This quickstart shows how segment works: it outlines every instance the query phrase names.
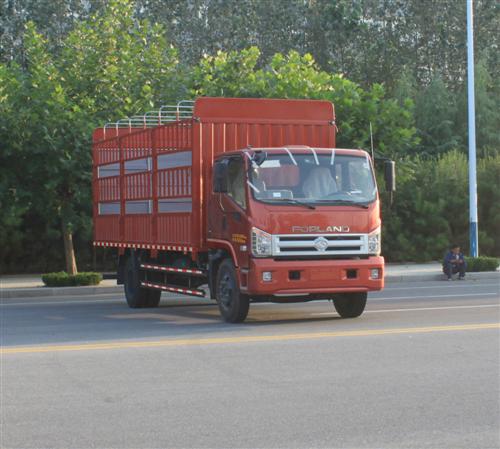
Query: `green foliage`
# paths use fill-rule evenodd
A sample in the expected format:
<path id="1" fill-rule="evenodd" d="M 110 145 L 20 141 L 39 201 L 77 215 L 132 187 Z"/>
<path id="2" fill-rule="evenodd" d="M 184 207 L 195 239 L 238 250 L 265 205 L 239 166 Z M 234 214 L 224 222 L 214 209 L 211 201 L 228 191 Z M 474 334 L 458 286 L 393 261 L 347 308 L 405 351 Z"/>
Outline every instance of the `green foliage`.
<path id="1" fill-rule="evenodd" d="M 147 20 L 137 20 L 134 16 L 134 3 L 128 0 L 111 0 L 106 3 L 106 8 L 97 12 L 89 21 L 80 22 L 69 34 L 64 43 L 58 61 L 65 84 L 77 107 L 86 113 L 91 122 L 99 123 L 125 117 L 151 108 L 158 101 L 170 102 L 179 96 L 179 78 L 177 52 L 166 40 L 165 31 L 160 24 L 152 24 Z"/>
<path id="2" fill-rule="evenodd" d="M 475 89 L 476 133 L 476 144 L 479 153 L 499 152 L 500 146 L 500 134 L 498 131 L 498 123 L 500 123 L 500 108 L 498 107 L 500 100 L 500 80 L 498 76 L 493 76 L 488 70 L 486 62 L 488 56 L 488 52 L 484 52 L 480 55 L 475 67 Z M 457 134 L 460 136 L 463 148 L 468 146 L 468 129 L 465 125 L 468 119 L 467 96 L 466 85 L 459 91 L 458 100 L 458 113 L 455 119 L 455 125 L 457 128 Z"/>
<path id="3" fill-rule="evenodd" d="M 383 214 L 384 238 L 383 253 L 390 261 L 426 261 L 440 259 L 451 242 L 457 242 L 464 248 L 469 248 L 468 185 L 468 163 L 464 154 L 456 150 L 441 156 L 437 159 L 405 158 L 398 163 L 398 189 L 395 195 L 393 205 L 389 209 L 388 200 L 383 201 Z M 496 237 L 500 228 L 500 155 L 486 157 L 478 161 L 478 194 L 479 248 L 481 253 L 493 256 L 500 254 L 500 242 Z"/>
<path id="4" fill-rule="evenodd" d="M 46 286 L 51 287 L 78 286 L 98 285 L 102 280 L 102 276 L 100 273 L 90 272 L 82 272 L 75 275 L 69 275 L 65 272 L 56 272 L 52 273 L 49 273 L 42 275 L 42 280 Z"/>
<path id="5" fill-rule="evenodd" d="M 330 83 L 331 75 L 319 69 L 312 55 L 308 53 L 301 55 L 295 51 L 291 51 L 285 56 L 280 53 L 276 53 L 271 59 L 269 64 L 266 69 L 264 76 L 266 80 L 265 90 L 261 92 L 261 96 L 267 97 L 284 98 L 303 98 L 326 99 L 332 88 Z"/>
<path id="6" fill-rule="evenodd" d="M 65 272 L 56 272 L 54 273 L 48 273 L 42 275 L 42 280 L 46 286 L 52 287 L 69 286 L 74 285 L 70 279 L 69 275 Z"/>
<path id="7" fill-rule="evenodd" d="M 417 148 L 418 154 L 425 154 L 429 155 L 444 153 L 458 146 L 461 141 L 456 129 L 455 121 L 457 114 L 457 103 L 454 94 L 448 90 L 443 80 L 439 77 L 435 77 L 425 89 L 417 95 L 415 117 L 421 140 L 421 145 Z"/>
<path id="8" fill-rule="evenodd" d="M 1 148 L 0 155 L 0 208 L 1 212 L 0 217 L 0 262 L 13 257 L 17 252 L 22 250 L 22 234 L 20 230 L 23 216 L 28 208 L 25 202 L 27 193 L 25 187 L 17 185 L 16 178 L 17 170 L 21 168 L 22 162 L 13 157 L 13 148 L 8 145 L 10 132 L 15 125 L 15 108 L 11 97 L 19 88 L 19 83 L 13 72 L 4 66 L 0 64 L 0 144 Z"/>
<path id="9" fill-rule="evenodd" d="M 328 100 L 334 102 L 340 132 L 338 136 L 337 147 L 351 147 L 370 148 L 369 124 L 372 123 L 375 147 L 381 152 L 388 155 L 404 154 L 417 143 L 413 118 L 413 103 L 409 99 L 400 104 L 397 100 L 388 99 L 383 85 L 375 84 L 368 91 L 340 75 L 333 75 L 319 69 L 310 53 L 303 55 L 291 50 L 287 55 L 276 53 L 263 68 L 259 68 L 260 51 L 256 48 L 252 47 L 245 50 L 226 53 L 219 51 L 216 56 L 205 56 L 194 69 L 191 80 L 191 91 L 193 96 L 263 97 L 272 98 L 307 98 Z"/>
<path id="10" fill-rule="evenodd" d="M 89 257 L 91 236 L 90 145 L 92 130 L 99 125 L 175 100 L 199 95 L 325 99 L 334 102 L 339 130 L 336 146 L 370 148 L 370 122 L 376 150 L 398 160 L 398 188 L 392 209 L 384 200 L 384 251 L 389 260 L 427 260 L 439 258 L 450 241 L 458 241 L 467 248 L 468 232 L 467 160 L 462 153 L 467 145 L 467 122 L 464 33 L 465 1 L 448 8 L 431 7 L 419 0 L 398 1 L 302 0 L 169 0 L 168 5 L 162 0 L 117 0 L 90 2 L 83 0 L 19 0 L 0 3 L 0 270 L 19 268 L 47 271 L 60 268 L 63 230 L 73 232 L 78 254 Z M 478 149 L 479 251 L 492 255 L 500 255 L 500 176 L 498 124 L 500 120 L 498 62 L 499 17 L 497 4 L 490 0 L 475 0 L 477 62 L 476 67 L 476 128 Z"/>
<path id="11" fill-rule="evenodd" d="M 14 249 L 2 250 L 2 265 L 20 258 L 13 250 L 23 247 L 41 251 L 43 260 L 50 260 L 56 243 L 61 248 L 61 232 L 72 232 L 82 241 L 89 241 L 91 230 L 91 137 L 93 129 L 105 122 L 139 111 L 149 109 L 153 101 L 163 98 L 167 101 L 178 96 L 178 77 L 176 51 L 167 43 L 162 26 L 150 24 L 147 20 L 135 21 L 133 2 L 125 0 L 112 0 L 88 20 L 80 22 L 68 35 L 57 52 L 50 52 L 47 39 L 38 33 L 33 23 L 27 23 L 23 38 L 25 61 L 22 66 L 14 63 L 0 65 L 0 134 L 4 148 L 0 156 L 2 177 L 0 199 L 1 205 L 8 204 L 0 221 L 2 225 L 0 242 L 12 238 L 16 244 L 7 246 Z M 44 240 L 40 242 L 39 230 L 44 230 Z M 35 259 L 32 252 L 27 266 Z M 18 227 L 23 221 L 21 235 Z"/>
<path id="12" fill-rule="evenodd" d="M 498 236 L 500 228 L 500 153 L 495 155 L 486 155 L 477 161 L 477 171 L 478 211 L 479 233 L 480 252 L 490 255 L 495 256 L 500 255 L 500 240 Z"/>
<path id="13" fill-rule="evenodd" d="M 248 97 L 255 97 L 260 96 L 260 92 L 265 89 L 265 84 L 262 71 L 255 69 L 261 53 L 257 47 L 251 47 L 240 51 L 232 51 L 227 53 L 220 51 L 214 56 L 205 55 L 194 68 L 190 82 L 191 86 L 191 93 L 193 97 L 200 96 Z"/>
<path id="14" fill-rule="evenodd" d="M 227 52 L 255 46 L 260 49 L 265 60 L 269 60 L 276 53 L 287 54 L 290 50 L 312 54 L 323 70 L 341 73 L 366 88 L 375 83 L 384 83 L 387 89 L 392 90 L 404 71 L 411 72 L 420 87 L 425 87 L 436 75 L 440 75 L 452 92 L 458 92 L 466 76 L 465 25 L 465 2 L 458 0 L 449 1 L 446 8 L 438 0 L 313 0 L 188 0 L 133 0 L 134 20 L 148 19 L 165 26 L 167 39 L 178 49 L 182 59 L 189 66 L 195 65 L 204 54 L 215 54 L 220 50 Z M 109 2 L 101 0 L 4 0 L 0 5 L 0 60 L 24 61 L 23 29 L 25 22 L 34 21 L 38 29 L 50 39 L 51 51 L 58 51 L 69 33 L 81 21 L 86 21 L 96 13 L 107 8 Z M 493 0 L 474 0 L 475 47 L 479 53 L 488 50 L 484 60 L 491 77 L 499 72 L 498 57 L 500 16 L 497 3 Z"/>
<path id="15" fill-rule="evenodd" d="M 334 86 L 330 98 L 336 106 L 340 131 L 337 146 L 342 147 L 370 148 L 370 122 L 372 127 L 374 147 L 381 153 L 391 157 L 407 154 L 418 142 L 414 125 L 413 110 L 413 102 L 408 99 L 401 104 L 396 100 L 387 98 L 384 86 L 376 83 L 368 90 L 364 90 L 354 83 L 337 76 L 334 80 Z"/>
<path id="16" fill-rule="evenodd" d="M 467 272 L 479 272 L 492 271 L 496 271 L 500 264 L 500 259 L 493 257 L 489 257 L 481 256 L 476 258 L 470 257 L 464 257 L 467 264 Z"/>

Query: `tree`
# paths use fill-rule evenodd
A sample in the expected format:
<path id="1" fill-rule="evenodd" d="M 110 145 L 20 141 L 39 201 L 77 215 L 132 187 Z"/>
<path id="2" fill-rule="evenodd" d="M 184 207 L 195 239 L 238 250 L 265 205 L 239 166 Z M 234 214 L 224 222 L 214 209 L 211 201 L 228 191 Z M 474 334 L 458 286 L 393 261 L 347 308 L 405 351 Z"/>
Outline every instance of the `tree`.
<path id="1" fill-rule="evenodd" d="M 500 111 L 498 106 L 500 102 L 500 80 L 496 77 L 492 77 L 486 68 L 487 54 L 483 53 L 479 57 L 475 67 L 475 101 L 476 123 L 476 144 L 480 153 L 500 152 L 500 135 L 498 131 L 498 123 L 500 123 Z M 468 115 L 468 98 L 467 85 L 460 92 L 458 98 L 457 114 L 458 116 L 454 124 L 459 127 L 455 132 L 460 136 L 464 149 L 468 144 L 468 129 L 467 125 Z"/>
<path id="2" fill-rule="evenodd" d="M 363 9 L 361 0 L 339 0 L 335 1 L 327 0 L 314 0 L 307 3 L 307 8 L 304 15 L 304 30 L 305 36 L 304 49 L 313 55 L 319 66 L 323 69 L 345 74 L 351 79 L 354 74 L 353 68 L 358 64 L 356 44 L 360 34 L 366 27 L 362 15 Z"/>
<path id="3" fill-rule="evenodd" d="M 301 0 L 176 0 L 169 0 L 168 4 L 163 0 L 137 0 L 136 7 L 139 16 L 148 18 L 166 26 L 169 40 L 179 49 L 181 58 L 186 65 L 196 65 L 204 55 L 213 55 L 220 51 L 239 51 L 252 46 L 258 47 L 266 60 L 279 51 L 285 53 L 293 49 L 303 52 L 305 47 L 304 25 L 308 2 Z"/>
<path id="4" fill-rule="evenodd" d="M 457 115 L 457 104 L 456 97 L 446 86 L 443 80 L 439 77 L 435 77 L 423 92 L 422 91 L 416 100 L 416 108 L 415 117 L 421 140 L 421 144 L 418 149 L 419 154 L 432 155 L 443 153 L 462 146 L 463 142 L 457 132 L 455 122 Z"/>
<path id="5" fill-rule="evenodd" d="M 1 212 L 0 217 L 0 272 L 4 263 L 12 258 L 16 251 L 21 250 L 22 240 L 22 234 L 20 230 L 23 216 L 27 209 L 25 202 L 27 192 L 23 184 L 17 183 L 17 176 L 22 165 L 16 155 L 16 150 L 10 145 L 13 131 L 17 126 L 17 104 L 15 96 L 20 87 L 20 81 L 16 77 L 16 72 L 0 64 L 0 208 Z"/>
<path id="6" fill-rule="evenodd" d="M 382 85 L 374 85 L 368 90 L 364 90 L 358 85 L 340 75 L 332 75 L 319 69 L 310 53 L 303 55 L 291 50 L 286 56 L 280 53 L 275 54 L 270 61 L 261 63 L 264 68 L 258 68 L 260 53 L 257 48 L 253 47 L 239 52 L 218 52 L 216 56 L 204 57 L 194 70 L 191 83 L 193 95 L 249 97 L 302 98 L 324 99 L 334 102 L 339 125 L 338 146 L 369 148 L 370 143 L 369 124 L 373 124 L 375 147 L 383 153 L 390 155 L 404 154 L 417 144 L 413 119 L 413 103 L 407 99 L 400 103 L 386 98 L 385 90 Z"/>
<path id="7" fill-rule="evenodd" d="M 29 212 L 51 229 L 58 228 L 64 242 L 67 272 L 77 272 L 73 244 L 74 232 L 85 232 L 89 238 L 91 204 L 90 189 L 91 167 L 90 139 L 94 128 L 108 121 L 151 108 L 154 99 L 163 97 L 167 100 L 178 97 L 178 80 L 176 51 L 166 41 L 162 27 L 133 19 L 133 4 L 125 0 L 111 0 L 105 9 L 96 14 L 87 22 L 81 22 L 67 37 L 58 53 L 51 55 L 47 40 L 37 32 L 34 24 L 29 23 L 23 39 L 26 57 L 23 67 L 13 62 L 1 68 L 12 81 L 8 84 L 12 107 L 16 109 L 16 125 L 9 130 L 8 145 L 9 150 L 2 155 L 6 158 L 6 166 L 18 174 L 14 188 L 19 187 L 29 192 Z"/>
<path id="8" fill-rule="evenodd" d="M 39 31 L 48 38 L 48 45 L 51 52 L 61 47 L 62 43 L 77 21 L 88 19 L 92 12 L 103 6 L 105 2 L 101 0 L 91 2 L 84 0 L 2 0 L 0 4 L 0 60 L 8 61 L 13 60 L 20 62 L 24 61 L 24 38 L 25 25 L 29 22 L 33 22 Z"/>
<path id="9" fill-rule="evenodd" d="M 137 20 L 134 16 L 134 3 L 128 0 L 110 0 L 105 9 L 97 13 L 88 21 L 82 22 L 67 36 L 58 61 L 65 83 L 78 106 L 91 116 L 93 121 L 110 121 L 153 108 L 156 103 L 173 101 L 183 94 L 181 82 L 183 74 L 178 68 L 177 50 L 167 42 L 164 28 L 160 25 L 151 23 L 147 20 Z"/>
<path id="10" fill-rule="evenodd" d="M 257 66 L 261 53 L 257 47 L 251 47 L 240 51 L 224 52 L 220 51 L 214 56 L 206 56 L 201 59 L 197 66 L 193 67 L 191 77 L 189 81 L 190 91 L 193 97 L 200 96 L 255 97 L 259 96 L 266 86 L 262 70 L 257 70 Z"/>
<path id="11" fill-rule="evenodd" d="M 87 148 L 80 137 L 82 133 L 88 132 L 82 112 L 72 101 L 62 83 L 61 73 L 47 51 L 45 39 L 37 33 L 33 24 L 28 24 L 24 38 L 26 50 L 25 70 L 13 63 L 10 68 L 11 76 L 17 80 L 16 90 L 10 89 L 16 111 L 16 125 L 10 129 L 9 138 L 11 151 L 7 154 L 7 165 L 16 175 L 17 186 L 30 193 L 27 203 L 31 213 L 35 213 L 44 218 L 46 222 L 52 224 L 58 220 L 64 242 L 67 272 L 76 273 L 76 265 L 73 248 L 72 235 L 78 208 L 81 204 L 79 185 L 89 180 L 89 174 L 84 171 Z"/>

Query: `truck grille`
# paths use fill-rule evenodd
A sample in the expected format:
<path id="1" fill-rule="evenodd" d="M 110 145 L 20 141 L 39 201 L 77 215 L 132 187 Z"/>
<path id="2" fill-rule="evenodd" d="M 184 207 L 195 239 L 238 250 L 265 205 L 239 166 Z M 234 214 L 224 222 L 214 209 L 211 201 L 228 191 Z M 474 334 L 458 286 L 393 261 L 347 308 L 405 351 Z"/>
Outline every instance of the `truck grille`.
<path id="1" fill-rule="evenodd" d="M 368 234 L 352 234 L 304 235 L 299 235 L 293 234 L 291 235 L 273 235 L 273 256 L 321 256 L 344 255 L 366 255 L 368 252 Z"/>

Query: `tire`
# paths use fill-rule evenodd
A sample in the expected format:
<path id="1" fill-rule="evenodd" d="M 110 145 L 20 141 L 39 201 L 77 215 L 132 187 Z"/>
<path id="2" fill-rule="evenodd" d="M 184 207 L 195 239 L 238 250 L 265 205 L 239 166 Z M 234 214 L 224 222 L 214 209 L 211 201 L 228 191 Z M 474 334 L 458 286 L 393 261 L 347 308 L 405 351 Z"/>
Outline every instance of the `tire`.
<path id="1" fill-rule="evenodd" d="M 367 300 L 367 293 L 363 292 L 359 292 L 355 293 L 346 293 L 337 295 L 333 300 L 334 306 L 338 314 L 343 318 L 354 318 L 360 316 L 363 312 L 365 308 Z"/>
<path id="2" fill-rule="evenodd" d="M 127 303 L 130 308 L 150 308 L 157 307 L 160 301 L 161 295 L 161 291 L 148 289 L 141 287 L 140 283 L 139 266 L 140 260 L 132 253 L 127 259 L 125 267 L 124 280 L 124 287 Z"/>
<path id="3" fill-rule="evenodd" d="M 235 268 L 231 259 L 225 259 L 220 265 L 217 273 L 216 282 L 216 298 L 222 318 L 227 322 L 232 323 L 238 323 L 244 321 L 248 314 L 250 301 L 248 296 L 241 294 Z"/>

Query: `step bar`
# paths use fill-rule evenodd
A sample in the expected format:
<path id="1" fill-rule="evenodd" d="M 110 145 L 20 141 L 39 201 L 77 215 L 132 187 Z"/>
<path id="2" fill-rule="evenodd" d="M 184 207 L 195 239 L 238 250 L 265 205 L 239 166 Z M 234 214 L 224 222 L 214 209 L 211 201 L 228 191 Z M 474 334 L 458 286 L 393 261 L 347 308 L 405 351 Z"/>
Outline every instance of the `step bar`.
<path id="1" fill-rule="evenodd" d="M 179 274 L 184 274 L 194 276 L 206 276 L 206 272 L 196 269 L 191 269 L 177 268 L 169 266 L 160 265 L 154 264 L 144 264 L 146 263 L 140 265 L 140 268 L 152 271 L 167 272 Z"/>
<path id="2" fill-rule="evenodd" d="M 154 283 L 147 281 L 141 281 L 141 286 L 146 288 L 171 292 L 198 297 L 205 297 L 205 291 L 200 289 L 192 289 L 175 286 L 166 284 L 162 284 Z"/>

